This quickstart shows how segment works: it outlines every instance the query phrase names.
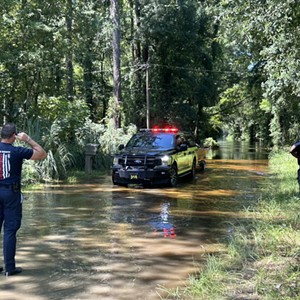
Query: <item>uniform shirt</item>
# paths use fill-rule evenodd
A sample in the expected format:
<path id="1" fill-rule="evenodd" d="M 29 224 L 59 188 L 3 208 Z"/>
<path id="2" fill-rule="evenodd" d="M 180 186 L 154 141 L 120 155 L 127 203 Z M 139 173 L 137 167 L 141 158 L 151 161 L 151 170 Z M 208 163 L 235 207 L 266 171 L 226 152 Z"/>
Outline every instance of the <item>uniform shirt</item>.
<path id="1" fill-rule="evenodd" d="M 6 184 L 19 183 L 19 185 L 21 181 L 21 177 L 22 169 L 23 159 L 30 159 L 33 154 L 33 150 L 28 148 L 22 147 L 17 147 L 7 143 L 0 143 L 0 184 Z"/>
<path id="2" fill-rule="evenodd" d="M 297 155 L 296 156 L 300 157 L 300 141 L 298 142 L 296 142 L 293 146 L 293 150 L 290 152 Z M 300 165 L 300 158 L 297 158 L 298 162 L 299 167 Z"/>

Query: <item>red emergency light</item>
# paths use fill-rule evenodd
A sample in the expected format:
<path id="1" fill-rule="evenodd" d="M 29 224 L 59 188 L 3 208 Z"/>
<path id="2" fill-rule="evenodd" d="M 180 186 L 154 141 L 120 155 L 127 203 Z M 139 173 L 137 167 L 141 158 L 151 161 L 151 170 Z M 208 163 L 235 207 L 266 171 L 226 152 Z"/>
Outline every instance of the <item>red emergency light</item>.
<path id="1" fill-rule="evenodd" d="M 152 130 L 152 132 L 163 132 L 172 133 L 176 133 L 178 132 L 178 128 L 172 127 L 167 127 L 161 128 L 157 127 L 153 127 Z"/>

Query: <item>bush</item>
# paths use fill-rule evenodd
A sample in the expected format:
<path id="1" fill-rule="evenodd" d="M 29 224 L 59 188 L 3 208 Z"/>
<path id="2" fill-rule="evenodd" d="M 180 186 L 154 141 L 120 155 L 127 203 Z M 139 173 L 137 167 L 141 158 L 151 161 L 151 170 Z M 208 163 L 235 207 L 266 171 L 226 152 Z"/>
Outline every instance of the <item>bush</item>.
<path id="1" fill-rule="evenodd" d="M 209 137 L 210 138 L 206 138 L 204 141 L 204 147 L 209 147 L 213 149 L 219 148 L 218 147 L 218 145 L 217 140 L 216 142 L 213 138 Z"/>
<path id="2" fill-rule="evenodd" d="M 85 148 L 87 144 L 100 144 L 99 151 L 94 160 L 97 169 L 108 170 L 111 165 L 111 154 L 115 152 L 120 144 L 126 144 L 129 139 L 136 131 L 136 125 L 130 125 L 127 127 L 114 129 L 114 124 L 112 120 L 106 120 L 106 124 L 97 124 L 93 122 L 88 118 L 82 119 L 83 115 L 76 113 L 75 117 L 68 113 L 58 119 L 52 120 L 49 126 L 49 119 L 59 114 L 51 114 L 47 120 L 29 120 L 27 127 L 24 131 L 28 132 L 38 143 L 42 145 L 48 154 L 45 160 L 35 162 L 31 161 L 27 161 L 23 168 L 23 183 L 32 183 L 43 179 L 52 180 L 63 179 L 67 177 L 69 172 L 80 171 L 84 170 L 85 158 Z M 72 124 L 68 123 L 69 116 L 72 120 Z M 77 114 L 77 124 L 75 121 Z M 71 105 L 73 108 L 78 106 Z"/>
<path id="3" fill-rule="evenodd" d="M 113 120 L 108 120 L 106 125 L 93 123 L 91 120 L 87 119 L 84 125 L 81 129 L 76 132 L 76 139 L 78 144 L 84 152 L 85 145 L 89 143 L 96 144 L 100 144 L 98 156 L 96 154 L 96 168 L 102 168 L 106 169 L 110 168 L 111 164 L 111 154 L 115 152 L 120 144 L 126 144 L 130 138 L 136 131 L 136 126 L 131 124 L 127 127 L 119 128 L 114 128 Z"/>

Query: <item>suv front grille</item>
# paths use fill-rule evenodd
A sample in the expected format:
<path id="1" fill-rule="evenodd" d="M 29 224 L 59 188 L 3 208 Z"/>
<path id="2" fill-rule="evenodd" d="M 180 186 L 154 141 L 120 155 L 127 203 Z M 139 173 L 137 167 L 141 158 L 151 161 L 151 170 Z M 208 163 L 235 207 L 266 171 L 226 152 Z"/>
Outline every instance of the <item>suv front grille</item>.
<path id="1" fill-rule="evenodd" d="M 161 165 L 161 159 L 158 159 L 152 156 L 131 155 L 127 155 L 122 157 L 122 162 L 124 166 L 139 167 L 143 167 L 152 168 L 158 165 Z"/>

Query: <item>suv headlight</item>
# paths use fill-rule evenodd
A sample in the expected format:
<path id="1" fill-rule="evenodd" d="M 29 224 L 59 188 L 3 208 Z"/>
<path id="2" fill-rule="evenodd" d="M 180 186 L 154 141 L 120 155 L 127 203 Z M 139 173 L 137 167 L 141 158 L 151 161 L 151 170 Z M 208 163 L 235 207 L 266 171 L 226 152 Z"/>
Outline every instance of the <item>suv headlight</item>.
<path id="1" fill-rule="evenodd" d="M 113 165 L 119 164 L 119 159 L 120 161 L 119 157 L 114 157 L 113 160 Z"/>
<path id="2" fill-rule="evenodd" d="M 171 162 L 171 157 L 167 155 L 166 155 L 162 157 L 161 156 L 162 165 L 169 165 Z"/>

